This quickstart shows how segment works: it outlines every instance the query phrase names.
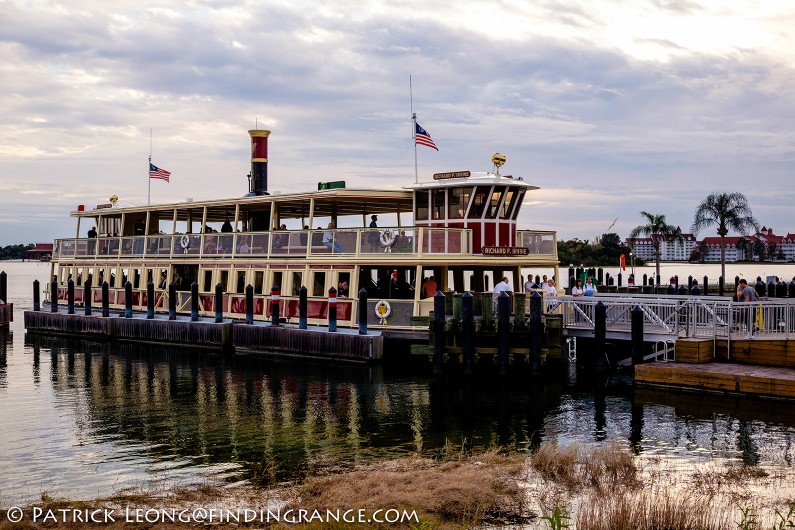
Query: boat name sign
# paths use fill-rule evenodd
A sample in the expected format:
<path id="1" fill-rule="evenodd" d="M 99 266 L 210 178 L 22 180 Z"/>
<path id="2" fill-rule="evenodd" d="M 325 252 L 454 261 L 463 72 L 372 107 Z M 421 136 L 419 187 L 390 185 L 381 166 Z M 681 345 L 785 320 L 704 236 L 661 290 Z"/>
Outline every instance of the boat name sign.
<path id="1" fill-rule="evenodd" d="M 471 171 L 458 171 L 456 172 L 437 173 L 433 175 L 433 180 L 438 180 L 454 178 L 467 178 L 471 176 Z"/>
<path id="2" fill-rule="evenodd" d="M 507 247 L 487 246 L 483 246 L 482 249 L 482 255 L 499 255 L 516 256 L 529 255 L 529 249 L 525 247 Z"/>

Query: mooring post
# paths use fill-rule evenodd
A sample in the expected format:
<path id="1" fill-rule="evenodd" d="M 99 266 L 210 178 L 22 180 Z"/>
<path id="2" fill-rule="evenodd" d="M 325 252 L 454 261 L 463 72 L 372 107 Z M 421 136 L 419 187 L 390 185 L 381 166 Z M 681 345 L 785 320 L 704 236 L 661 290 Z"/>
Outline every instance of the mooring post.
<path id="1" fill-rule="evenodd" d="M 692 275 L 689 275 L 688 278 L 687 289 L 689 292 L 692 288 L 693 284 L 693 279 Z"/>
<path id="2" fill-rule="evenodd" d="M 678 295 L 685 296 L 683 295 L 687 295 L 687 287 L 683 284 L 682 284 L 678 286 Z"/>
<path id="3" fill-rule="evenodd" d="M 176 285 L 174 281 L 169 284 L 168 291 L 168 320 L 176 320 L 176 314 L 177 296 Z"/>
<path id="4" fill-rule="evenodd" d="M 246 303 L 246 324 L 253 324 L 254 304 L 254 299 L 253 295 L 254 291 L 252 284 L 248 284 L 245 289 Z M 302 287 L 302 290 L 305 290 L 305 287 Z M 300 302 L 299 305 L 300 308 Z"/>
<path id="5" fill-rule="evenodd" d="M 146 319 L 154 319 L 154 309 L 155 301 L 154 284 L 151 278 L 147 285 L 147 310 Z"/>
<path id="6" fill-rule="evenodd" d="M 593 368 L 597 371 L 603 371 L 607 369 L 606 354 L 606 315 L 607 307 L 601 300 L 595 305 L 594 312 L 595 350 L 593 360 Z"/>
<path id="7" fill-rule="evenodd" d="M 643 280 L 641 292 L 644 293 L 646 292 L 646 288 L 649 282 L 648 280 L 648 276 L 645 272 L 643 275 Z"/>
<path id="8" fill-rule="evenodd" d="M 461 296 L 462 308 L 462 332 L 463 354 L 464 374 L 469 375 L 473 374 L 474 370 L 474 323 L 473 296 L 468 290 Z"/>
<path id="9" fill-rule="evenodd" d="M 125 285 L 125 318 L 132 318 L 132 285 L 130 281 L 127 281 Z"/>
<path id="10" fill-rule="evenodd" d="M 102 286 L 102 316 L 106 318 L 109 317 L 109 285 L 107 281 L 103 281 Z"/>
<path id="11" fill-rule="evenodd" d="M 368 294 L 366 288 L 361 288 L 359 292 L 358 309 L 358 317 L 359 335 L 368 335 L 367 324 L 367 312 Z"/>
<path id="12" fill-rule="evenodd" d="M 623 276 L 621 272 L 620 271 L 617 275 L 617 285 L 618 287 L 622 287 L 623 281 Z"/>
<path id="13" fill-rule="evenodd" d="M 637 365 L 643 363 L 644 351 L 644 315 L 642 310 L 639 306 L 635 306 L 631 311 L 631 331 L 632 359 L 633 365 Z"/>
<path id="14" fill-rule="evenodd" d="M 270 303 L 271 309 L 271 326 L 280 326 L 280 285 L 273 285 L 271 291 L 271 299 Z"/>
<path id="15" fill-rule="evenodd" d="M 433 373 L 436 375 L 443 373 L 443 364 L 445 345 L 444 329 L 445 319 L 445 296 L 439 289 L 434 297 L 434 309 L 433 330 L 434 334 L 433 353 Z"/>
<path id="16" fill-rule="evenodd" d="M 40 293 L 39 291 L 40 287 L 40 283 L 37 278 L 33 283 L 33 311 L 40 311 L 41 307 L 40 306 Z"/>
<path id="17" fill-rule="evenodd" d="M 215 287 L 215 323 L 223 323 L 223 287 L 221 283 L 217 283 Z"/>
<path id="18" fill-rule="evenodd" d="M 58 286 L 57 281 L 54 277 L 50 285 L 51 312 L 58 312 Z"/>
<path id="19" fill-rule="evenodd" d="M 199 306 L 198 283 L 195 281 L 191 283 L 191 321 L 199 321 Z"/>
<path id="20" fill-rule="evenodd" d="M 703 293 L 705 296 L 708 295 L 709 288 L 708 287 L 708 277 L 706 274 L 703 279 Z"/>
<path id="21" fill-rule="evenodd" d="M 543 331 L 542 322 L 542 296 L 537 292 L 533 292 L 530 296 L 530 368 L 533 373 L 540 373 L 541 369 L 541 336 Z"/>
<path id="22" fill-rule="evenodd" d="M 87 317 L 92 315 L 92 291 L 91 280 L 87 279 L 84 285 L 84 313 Z"/>
<path id="23" fill-rule="evenodd" d="M 719 294 L 720 296 L 724 296 L 725 290 L 725 280 L 723 276 L 718 277 L 718 284 Z"/>
<path id="24" fill-rule="evenodd" d="M 693 280 L 693 284 L 690 290 L 690 295 L 693 296 L 700 296 L 701 294 L 701 290 L 699 287 L 698 282 L 697 280 Z"/>
<path id="25" fill-rule="evenodd" d="M 5 271 L 0 271 L 0 302 L 4 303 L 8 303 L 7 294 L 7 275 Z"/>
<path id="26" fill-rule="evenodd" d="M 337 332 L 337 290 L 332 286 L 328 291 L 328 332 Z"/>
<path id="27" fill-rule="evenodd" d="M 74 299 L 75 294 L 74 291 L 74 282 L 70 277 L 67 283 L 67 314 L 74 314 L 74 308 L 75 304 Z"/>
<path id="28" fill-rule="evenodd" d="M 678 290 L 680 285 L 679 282 L 679 276 L 677 275 L 674 276 L 675 285 L 675 289 L 677 289 Z"/>
<path id="29" fill-rule="evenodd" d="M 510 314 L 511 298 L 506 292 L 501 292 L 497 300 L 497 344 L 498 354 L 497 363 L 498 375 L 507 375 L 508 371 L 509 355 L 510 321 Z"/>

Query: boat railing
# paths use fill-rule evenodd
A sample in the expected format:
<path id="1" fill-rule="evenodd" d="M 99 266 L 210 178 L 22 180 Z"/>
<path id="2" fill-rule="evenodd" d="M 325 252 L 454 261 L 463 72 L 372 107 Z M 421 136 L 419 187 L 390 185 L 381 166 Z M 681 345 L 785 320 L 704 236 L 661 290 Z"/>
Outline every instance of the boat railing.
<path id="1" fill-rule="evenodd" d="M 390 258 L 393 254 L 418 256 L 427 255 L 472 255 L 472 229 L 455 228 L 397 227 L 373 229 L 369 228 L 227 233 L 186 234 L 59 239 L 54 244 L 53 259 L 90 258 L 100 257 L 119 258 L 161 258 L 176 259 L 192 257 L 213 258 L 258 257 L 272 257 L 351 256 Z"/>

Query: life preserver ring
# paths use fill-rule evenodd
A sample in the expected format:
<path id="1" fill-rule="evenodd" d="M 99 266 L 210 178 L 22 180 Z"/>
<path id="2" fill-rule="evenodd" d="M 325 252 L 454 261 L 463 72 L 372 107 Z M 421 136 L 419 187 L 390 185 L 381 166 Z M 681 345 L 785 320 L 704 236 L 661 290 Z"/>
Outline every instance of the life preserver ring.
<path id="1" fill-rule="evenodd" d="M 395 243 L 396 239 L 396 235 L 390 230 L 386 228 L 380 236 L 379 241 L 381 247 L 384 247 L 384 252 L 391 252 L 391 248 Z"/>
<path id="2" fill-rule="evenodd" d="M 391 307 L 388 301 L 383 300 L 379 300 L 374 307 L 374 311 L 376 316 L 380 321 L 379 323 L 383 325 L 386 323 L 386 319 L 391 315 Z"/>
<path id="3" fill-rule="evenodd" d="M 180 241 L 180 245 L 182 249 L 187 250 L 190 246 L 190 237 L 188 234 L 184 234 L 181 238 Z"/>

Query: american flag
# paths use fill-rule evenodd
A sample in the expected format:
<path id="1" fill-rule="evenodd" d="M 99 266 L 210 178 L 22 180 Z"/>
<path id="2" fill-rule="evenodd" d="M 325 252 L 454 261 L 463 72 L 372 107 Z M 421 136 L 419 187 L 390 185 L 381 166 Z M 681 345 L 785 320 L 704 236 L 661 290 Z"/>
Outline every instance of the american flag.
<path id="1" fill-rule="evenodd" d="M 166 180 L 164 181 L 169 182 L 169 177 L 171 173 L 163 169 L 157 167 L 150 162 L 149 178 Z"/>
<path id="2" fill-rule="evenodd" d="M 415 122 L 416 129 L 415 130 L 415 145 L 423 145 L 429 147 L 438 151 L 438 148 L 433 141 L 430 136 L 419 124 Z"/>

